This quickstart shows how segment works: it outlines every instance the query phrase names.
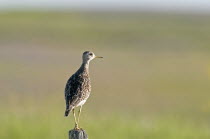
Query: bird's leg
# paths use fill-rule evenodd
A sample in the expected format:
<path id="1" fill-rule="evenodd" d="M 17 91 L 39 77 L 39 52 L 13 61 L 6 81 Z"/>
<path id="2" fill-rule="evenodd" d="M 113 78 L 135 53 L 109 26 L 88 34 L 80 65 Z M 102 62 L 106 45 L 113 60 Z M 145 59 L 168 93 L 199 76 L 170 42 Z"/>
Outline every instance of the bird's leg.
<path id="1" fill-rule="evenodd" d="M 75 123 L 75 129 L 79 129 L 78 126 L 77 119 L 76 121 L 75 109 L 72 110 L 73 112 Z"/>
<path id="2" fill-rule="evenodd" d="M 82 106 L 81 104 L 79 111 L 78 112 L 78 125 L 79 123 L 79 119 L 81 114 Z"/>

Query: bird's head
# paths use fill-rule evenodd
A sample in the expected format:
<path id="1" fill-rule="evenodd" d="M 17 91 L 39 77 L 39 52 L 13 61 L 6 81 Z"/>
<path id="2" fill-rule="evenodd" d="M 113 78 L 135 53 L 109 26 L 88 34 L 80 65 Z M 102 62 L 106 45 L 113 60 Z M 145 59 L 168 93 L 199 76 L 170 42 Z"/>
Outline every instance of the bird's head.
<path id="1" fill-rule="evenodd" d="M 104 57 L 96 56 L 93 52 L 87 51 L 86 50 L 83 54 L 83 63 L 85 63 L 89 62 L 95 58 L 102 58 Z"/>

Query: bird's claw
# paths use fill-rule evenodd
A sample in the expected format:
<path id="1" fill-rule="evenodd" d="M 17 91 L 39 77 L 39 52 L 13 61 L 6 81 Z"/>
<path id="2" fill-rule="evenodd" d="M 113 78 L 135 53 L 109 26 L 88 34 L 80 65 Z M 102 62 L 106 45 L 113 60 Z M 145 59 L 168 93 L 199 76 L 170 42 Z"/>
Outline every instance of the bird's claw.
<path id="1" fill-rule="evenodd" d="M 79 130 L 80 129 L 78 125 L 79 124 L 75 124 L 75 125 L 74 129 L 77 130 Z"/>

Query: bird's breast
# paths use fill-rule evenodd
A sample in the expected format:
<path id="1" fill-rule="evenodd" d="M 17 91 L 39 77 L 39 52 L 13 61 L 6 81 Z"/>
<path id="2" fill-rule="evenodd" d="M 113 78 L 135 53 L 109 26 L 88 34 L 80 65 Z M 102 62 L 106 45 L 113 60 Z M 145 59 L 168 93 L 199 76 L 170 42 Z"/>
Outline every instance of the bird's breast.
<path id="1" fill-rule="evenodd" d="M 78 107 L 84 105 L 87 99 L 85 99 L 81 101 L 75 106 Z"/>

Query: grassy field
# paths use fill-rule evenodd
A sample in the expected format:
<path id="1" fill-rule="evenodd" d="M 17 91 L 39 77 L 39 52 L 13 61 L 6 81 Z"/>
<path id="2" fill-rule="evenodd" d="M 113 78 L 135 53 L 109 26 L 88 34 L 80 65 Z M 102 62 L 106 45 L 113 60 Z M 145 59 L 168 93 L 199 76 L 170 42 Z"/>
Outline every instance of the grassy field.
<path id="1" fill-rule="evenodd" d="M 0 139 L 50 139 L 67 138 L 67 132 L 74 127 L 73 116 L 64 119 L 64 87 L 67 80 L 77 69 L 81 63 L 81 54 L 88 49 L 105 58 L 91 62 L 92 94 L 83 109 L 81 117 L 81 126 L 87 131 L 89 138 L 94 139 L 98 138 L 103 139 L 126 139 L 130 138 L 135 139 L 210 139 L 210 93 L 210 19 L 208 15 L 184 15 L 141 13 L 94 13 L 46 12 L 0 12 L 0 108 L 1 112 L 0 117 L 1 128 L 0 133 Z"/>

